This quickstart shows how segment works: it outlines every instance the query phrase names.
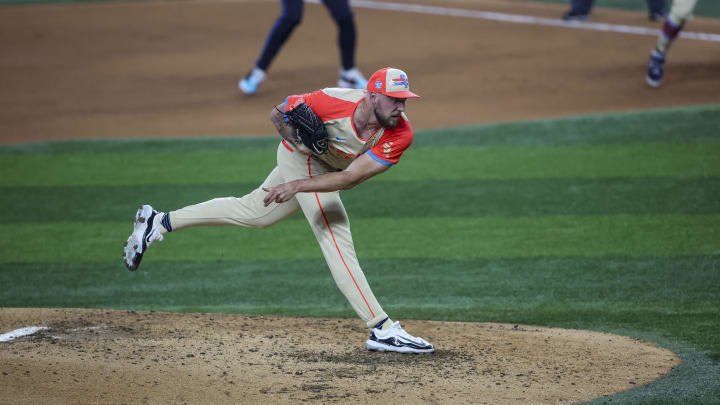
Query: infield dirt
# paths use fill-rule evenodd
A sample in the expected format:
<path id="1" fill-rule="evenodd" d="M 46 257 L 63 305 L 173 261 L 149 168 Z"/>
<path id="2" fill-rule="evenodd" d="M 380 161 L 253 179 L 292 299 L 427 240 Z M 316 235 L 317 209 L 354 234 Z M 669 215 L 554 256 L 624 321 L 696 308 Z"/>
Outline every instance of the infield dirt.
<path id="1" fill-rule="evenodd" d="M 410 332 L 437 344 L 436 354 L 414 356 L 372 353 L 363 350 L 368 331 L 355 319 L 303 319 L 233 315 L 150 313 L 77 309 L 5 309 L 0 309 L 0 333 L 35 324 L 51 328 L 35 335 L 0 345 L 0 392 L 7 403 L 365 403 L 390 400 L 405 403 L 572 403 L 638 387 L 659 378 L 680 362 L 676 355 L 653 345 L 624 337 L 593 332 L 514 325 L 403 321 Z M 246 96 L 237 91 L 237 81 L 252 65 L 279 10 L 276 0 L 194 0 L 5 6 L 0 8 L 0 126 L 0 144 L 68 139 L 273 135 L 268 113 L 289 94 L 335 85 L 338 61 L 334 24 L 322 6 L 306 4 L 305 19 L 274 63 L 258 95 Z M 358 8 L 354 9 L 359 32 L 357 64 L 366 74 L 390 64 L 408 71 L 414 91 L 424 96 L 407 104 L 407 113 L 416 130 L 451 126 L 720 102 L 720 60 L 717 43 L 681 39 L 673 46 L 667 66 L 666 83 L 660 91 L 644 85 L 647 57 L 655 42 L 653 37 Z M 415 0 L 411 3 L 557 18 L 567 6 L 499 0 Z M 599 9 L 594 10 L 593 21 L 658 28 L 643 13 Z M 696 18 L 685 29 L 720 34 L 720 20 Z"/>
<path id="2" fill-rule="evenodd" d="M 481 403 L 493 404 L 572 403 L 618 392 L 650 383 L 680 363 L 678 357 L 668 350 L 626 337 L 586 331 L 500 324 L 418 321 L 403 322 L 407 329 L 437 344 L 435 354 L 411 355 L 369 352 L 363 348 L 368 332 L 358 319 L 306 319 L 218 314 L 194 314 L 76 309 L 4 309 L 0 309 L 0 330 L 11 330 L 31 325 L 51 328 L 0 346 L 0 390 L 8 403 L 341 403 L 368 403 L 380 397 L 399 403 Z"/>
<path id="3" fill-rule="evenodd" d="M 246 96 L 237 89 L 237 82 L 254 64 L 268 30 L 280 11 L 276 0 L 180 0 L 174 1 L 118 2 L 0 7 L 0 106 L 0 144 L 78 138 L 96 138 L 275 135 L 269 112 L 289 95 L 337 85 L 339 59 L 334 24 L 323 6 L 307 3 L 303 21 L 272 64 L 258 94 Z M 657 41 L 655 37 L 394 11 L 385 11 L 356 7 L 355 12 L 358 31 L 357 66 L 368 75 L 375 70 L 392 64 L 407 71 L 413 91 L 423 97 L 407 103 L 407 113 L 415 130 L 493 122 L 525 120 L 693 104 L 720 103 L 720 55 L 717 42 L 680 39 L 672 46 L 666 67 L 665 85 L 659 91 L 644 84 L 649 53 Z M 413 0 L 408 3 L 558 18 L 568 6 L 501 0 Z M 628 12 L 596 8 L 592 21 L 656 28 L 660 25 L 648 22 L 645 12 Z M 719 19 L 695 18 L 685 30 L 720 34 Z"/>

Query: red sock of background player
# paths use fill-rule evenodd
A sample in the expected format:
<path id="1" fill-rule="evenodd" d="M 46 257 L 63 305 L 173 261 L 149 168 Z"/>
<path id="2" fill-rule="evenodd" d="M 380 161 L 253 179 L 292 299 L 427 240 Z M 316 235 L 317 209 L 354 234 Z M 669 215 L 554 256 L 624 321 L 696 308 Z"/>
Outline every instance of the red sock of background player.
<path id="1" fill-rule="evenodd" d="M 668 16 L 664 22 L 661 34 L 659 35 L 657 47 L 656 49 L 663 54 L 666 54 L 667 50 L 683 28 L 684 22 L 678 22 L 674 21 L 672 17 Z"/>

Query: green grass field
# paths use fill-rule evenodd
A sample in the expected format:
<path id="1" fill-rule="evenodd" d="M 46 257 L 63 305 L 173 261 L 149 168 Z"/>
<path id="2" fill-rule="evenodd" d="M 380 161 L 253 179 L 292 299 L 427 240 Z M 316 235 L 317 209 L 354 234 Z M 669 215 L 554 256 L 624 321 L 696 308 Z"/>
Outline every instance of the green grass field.
<path id="1" fill-rule="evenodd" d="M 659 381 L 595 403 L 720 403 L 720 131 L 720 105 L 623 114 L 457 128 L 417 133 L 415 143 L 397 167 L 343 194 L 362 266 L 381 303 L 394 318 L 518 323 L 598 330 L 646 339 L 679 353 L 685 362 Z M 153 245 L 138 272 L 127 272 L 121 261 L 121 246 L 132 228 L 131 219 L 138 204 L 147 202 L 164 211 L 220 196 L 241 195 L 255 188 L 274 166 L 276 138 L 243 139 L 107 140 L 27 144 L 0 148 L 0 307 L 83 307 L 170 311 L 256 313 L 302 316 L 356 317 L 333 281 L 305 220 L 300 214 L 265 231 L 237 228 L 197 228 L 169 234 L 164 242 Z"/>

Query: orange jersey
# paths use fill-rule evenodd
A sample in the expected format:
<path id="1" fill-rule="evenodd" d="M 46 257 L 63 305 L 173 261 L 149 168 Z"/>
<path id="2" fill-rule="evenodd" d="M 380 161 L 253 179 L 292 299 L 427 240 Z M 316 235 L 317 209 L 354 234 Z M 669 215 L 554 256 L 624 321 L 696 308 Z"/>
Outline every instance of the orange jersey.
<path id="1" fill-rule="evenodd" d="M 328 133 L 328 152 L 317 157 L 336 169 L 345 169 L 359 154 L 366 153 L 375 160 L 386 165 L 393 165 L 397 163 L 403 153 L 410 145 L 413 139 L 413 133 L 410 123 L 404 113 L 395 128 L 391 129 L 382 128 L 365 140 L 360 137 L 354 125 L 353 116 L 355 110 L 364 97 L 366 90 L 360 89 L 327 88 L 315 92 L 298 95 L 292 95 L 287 98 L 284 107 L 284 112 L 291 110 L 295 106 L 304 101 L 319 117 L 323 121 Z"/>

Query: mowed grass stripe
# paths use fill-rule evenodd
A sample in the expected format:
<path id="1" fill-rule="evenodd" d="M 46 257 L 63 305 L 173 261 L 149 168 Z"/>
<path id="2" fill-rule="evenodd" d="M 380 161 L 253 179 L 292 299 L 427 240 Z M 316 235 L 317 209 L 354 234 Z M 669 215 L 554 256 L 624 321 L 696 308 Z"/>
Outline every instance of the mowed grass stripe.
<path id="1" fill-rule="evenodd" d="M 720 352 L 720 336 L 702 328 L 688 329 L 687 325 L 708 323 L 720 316 L 720 310 L 715 301 L 720 292 L 720 284 L 715 282 L 720 256 L 665 258 L 652 257 L 472 259 L 466 260 L 411 258 L 368 259 L 360 261 L 377 297 L 391 315 L 406 318 L 514 322 L 597 329 L 610 331 L 629 324 L 645 333 L 681 337 L 686 343 L 704 345 L 707 350 Z M 0 296 L 0 307 L 90 307 L 165 310 L 188 310 L 203 312 L 271 313 L 306 316 L 355 316 L 344 297 L 339 292 L 323 259 L 295 260 L 275 259 L 264 261 L 186 262 L 150 262 L 134 273 L 109 263 L 69 263 L 5 264 L 0 274 L 0 283 L 14 286 Z"/>
<path id="2" fill-rule="evenodd" d="M 608 216 L 473 217 L 453 218 L 384 218 L 352 220 L 353 236 L 359 256 L 363 258 L 402 257 L 452 258 L 473 257 L 498 258 L 558 256 L 687 256 L 720 254 L 720 215 L 612 215 Z M 286 221 L 266 230 L 235 228 L 197 228 L 168 235 L 165 242 L 157 243 L 145 257 L 144 261 L 245 260 L 263 260 L 275 258 L 303 259 L 320 257 L 320 252 L 305 220 L 300 219 Z M 23 262 L 67 262 L 112 261 L 115 257 L 120 268 L 122 244 L 131 230 L 131 222 L 0 224 L 0 259 L 2 263 Z"/>
<path id="3" fill-rule="evenodd" d="M 341 193 L 342 198 L 352 220 L 363 218 L 377 218 L 497 216 L 644 214 L 720 214 L 720 177 L 696 178 L 677 178 L 651 177 L 646 178 L 477 180 L 367 182 L 361 186 Z M 125 220 L 133 216 L 136 205 L 149 202 L 159 210 L 172 210 L 218 197 L 241 196 L 255 189 L 257 184 L 229 184 L 202 185 L 146 185 L 136 186 L 0 187 L 0 223 L 77 221 L 82 222 Z M 377 205 L 378 197 L 383 202 Z"/>
<path id="4" fill-rule="evenodd" d="M 656 144 L 606 145 L 578 147 L 517 147 L 477 148 L 457 147 L 437 149 L 423 148 L 409 151 L 398 166 L 377 177 L 375 181 L 406 180 L 513 179 L 534 178 L 598 178 L 621 177 L 697 177 L 720 176 L 720 143 L 694 144 Z M 269 152 L 228 151 L 224 152 L 137 154 L 8 155 L 0 156 L 0 186 L 70 186 L 115 185 L 250 183 L 260 184 L 275 165 L 275 155 Z"/>
<path id="5" fill-rule="evenodd" d="M 720 125 L 720 105 L 703 106 L 653 110 L 627 113 L 602 114 L 547 120 L 481 125 L 422 131 L 414 140 L 413 147 L 479 146 L 486 147 L 509 146 L 585 146 L 612 144 L 655 143 L 659 142 L 678 143 L 697 143 L 720 142 L 720 133 L 716 130 Z"/>
<path id="6" fill-rule="evenodd" d="M 104 185 L 189 184 L 218 183 L 235 182 L 239 183 L 256 182 L 260 184 L 275 166 L 276 156 L 271 150 L 255 151 L 240 151 L 234 152 L 186 152 L 176 153 L 168 152 L 125 154 L 121 153 L 89 154 L 80 153 L 74 154 L 46 155 L 39 154 L 27 155 L 10 155 L 0 156 L 0 186 L 71 186 Z"/>
<path id="7" fill-rule="evenodd" d="M 579 147 L 517 147 L 495 148 L 471 148 L 419 149 L 412 154 L 412 158 L 402 162 L 403 170 L 388 171 L 382 178 L 386 180 L 516 179 L 638 177 L 700 177 L 720 175 L 720 143 L 696 144 L 659 144 L 606 145 Z"/>
<path id="8" fill-rule="evenodd" d="M 602 114 L 547 120 L 465 126 L 461 127 L 416 131 L 412 149 L 460 146 L 478 146 L 487 147 L 510 146 L 585 146 L 611 144 L 655 143 L 659 142 L 678 143 L 707 143 L 720 142 L 720 135 L 717 130 L 720 125 L 720 105 L 704 105 L 615 114 Z M 216 151 L 274 151 L 280 141 L 278 136 L 260 137 L 214 137 L 162 139 L 118 139 L 76 140 L 8 145 L 0 146 L 0 155 L 53 154 L 144 154 L 168 153 L 175 154 Z"/>
<path id="9" fill-rule="evenodd" d="M 280 140 L 279 136 L 206 137 L 117 139 L 86 139 L 54 141 L 6 145 L 0 146 L 0 155 L 31 155 L 42 154 L 46 155 L 69 154 L 103 154 L 107 153 L 114 154 L 121 153 L 125 154 L 146 153 L 188 153 L 202 151 L 225 151 L 232 150 L 255 151 L 267 151 L 272 150 L 280 144 Z"/>

